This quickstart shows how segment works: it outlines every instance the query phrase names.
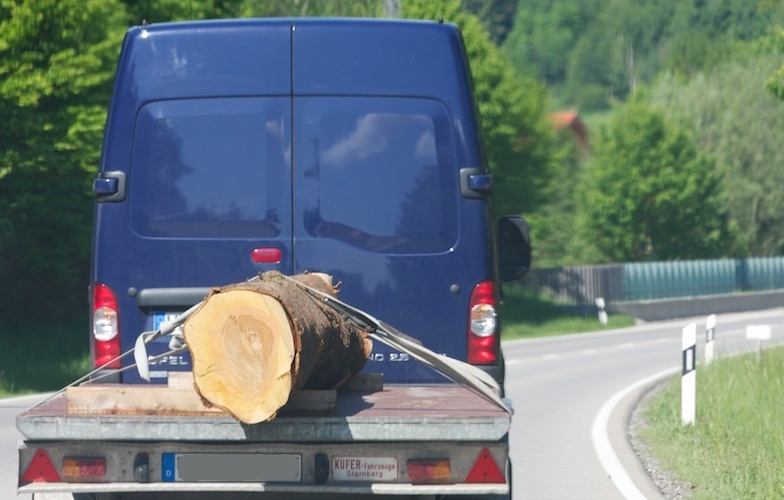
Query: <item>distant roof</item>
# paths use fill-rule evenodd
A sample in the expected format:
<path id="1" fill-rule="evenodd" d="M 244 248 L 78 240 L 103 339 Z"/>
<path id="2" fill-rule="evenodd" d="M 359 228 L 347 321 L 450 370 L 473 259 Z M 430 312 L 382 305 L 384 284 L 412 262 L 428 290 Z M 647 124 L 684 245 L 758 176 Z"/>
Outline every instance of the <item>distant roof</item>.
<path id="1" fill-rule="evenodd" d="M 551 113 L 550 116 L 552 122 L 557 129 L 561 129 L 566 127 L 571 126 L 577 121 L 581 121 L 577 112 L 572 110 L 565 110 Z"/>
<path id="2" fill-rule="evenodd" d="M 588 141 L 588 135 L 587 128 L 579 116 L 578 112 L 573 110 L 564 110 L 551 113 L 549 118 L 556 130 L 562 130 L 569 129 L 574 136 L 583 154 L 587 154 L 590 149 Z"/>

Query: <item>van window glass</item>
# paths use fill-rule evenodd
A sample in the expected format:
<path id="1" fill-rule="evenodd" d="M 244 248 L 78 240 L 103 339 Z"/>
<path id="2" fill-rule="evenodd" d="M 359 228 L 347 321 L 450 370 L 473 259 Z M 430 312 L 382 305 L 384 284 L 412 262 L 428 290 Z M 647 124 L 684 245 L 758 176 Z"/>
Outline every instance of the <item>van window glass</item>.
<path id="1" fill-rule="evenodd" d="M 290 193 L 285 188 L 290 185 L 289 99 L 242 98 L 238 99 L 201 99 L 155 102 L 144 106 L 138 115 L 134 144 L 130 184 L 131 188 L 130 202 L 132 226 L 143 235 L 166 237 L 266 237 L 280 234 L 282 222 L 288 229 L 289 219 L 279 212 L 290 207 Z"/>
<path id="2" fill-rule="evenodd" d="M 447 109 L 439 102 L 428 99 L 309 97 L 295 100 L 297 119 L 295 167 L 298 195 L 295 200 L 307 231 L 311 236 L 338 239 L 372 251 L 394 253 L 446 252 L 456 241 L 458 184 Z"/>

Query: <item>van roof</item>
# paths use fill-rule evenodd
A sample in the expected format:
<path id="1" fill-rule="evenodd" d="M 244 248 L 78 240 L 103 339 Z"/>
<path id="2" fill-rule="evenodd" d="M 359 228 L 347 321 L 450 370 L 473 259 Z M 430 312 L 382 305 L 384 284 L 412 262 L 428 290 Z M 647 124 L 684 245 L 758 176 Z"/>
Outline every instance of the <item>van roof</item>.
<path id="1" fill-rule="evenodd" d="M 354 18 L 267 18 L 199 21 L 155 24 L 131 28 L 127 33 L 126 45 L 125 76 L 118 81 L 127 85 L 128 96 L 135 93 L 144 100 L 224 95 L 230 90 L 231 95 L 326 95 L 448 96 L 464 90 L 455 87 L 467 79 L 462 41 L 456 25 L 426 21 Z"/>

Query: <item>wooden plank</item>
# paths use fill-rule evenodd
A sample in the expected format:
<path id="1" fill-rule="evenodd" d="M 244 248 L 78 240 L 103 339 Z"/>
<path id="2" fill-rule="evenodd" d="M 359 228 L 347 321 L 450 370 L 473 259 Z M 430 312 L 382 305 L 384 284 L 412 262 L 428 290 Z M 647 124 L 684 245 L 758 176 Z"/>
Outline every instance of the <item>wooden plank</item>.
<path id="1" fill-rule="evenodd" d="M 113 415 L 188 416 L 229 416 L 226 412 L 217 408 L 209 407 L 195 391 L 191 372 L 169 372 L 169 385 L 141 385 L 99 384 L 67 388 L 65 397 L 66 403 L 66 415 Z M 323 416 L 334 415 L 336 404 L 336 390 L 304 390 L 293 393 L 288 402 L 280 411 L 280 416 L 302 416 L 306 415 Z"/>
<path id="2" fill-rule="evenodd" d="M 66 388 L 66 415 L 153 415 L 172 416 L 226 415 L 223 410 L 206 406 L 199 395 L 191 388 L 171 388 L 164 386 L 134 386 L 111 384 L 101 384 Z"/>

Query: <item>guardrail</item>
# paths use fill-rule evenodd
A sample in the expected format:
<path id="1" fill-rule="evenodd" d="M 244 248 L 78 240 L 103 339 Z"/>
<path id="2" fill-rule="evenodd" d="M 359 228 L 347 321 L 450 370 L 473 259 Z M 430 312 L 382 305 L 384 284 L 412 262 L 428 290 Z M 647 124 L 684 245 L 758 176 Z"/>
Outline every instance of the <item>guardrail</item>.
<path id="1" fill-rule="evenodd" d="M 634 263 L 537 269 L 533 269 L 517 284 L 523 287 L 538 290 L 561 303 L 578 306 L 593 305 L 597 298 L 603 298 L 609 303 L 643 301 L 728 294 L 743 292 L 757 292 L 784 289 L 784 257 L 763 257 L 759 258 Z"/>

